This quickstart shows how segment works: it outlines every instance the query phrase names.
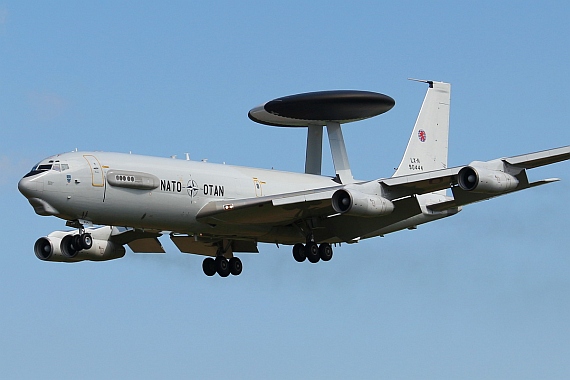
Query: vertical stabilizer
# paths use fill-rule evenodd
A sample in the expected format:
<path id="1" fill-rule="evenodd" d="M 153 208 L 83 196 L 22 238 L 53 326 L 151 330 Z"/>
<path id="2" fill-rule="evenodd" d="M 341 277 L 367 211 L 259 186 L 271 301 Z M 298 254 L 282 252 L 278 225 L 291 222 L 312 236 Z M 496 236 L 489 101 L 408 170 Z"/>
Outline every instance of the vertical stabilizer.
<path id="1" fill-rule="evenodd" d="M 429 83 L 429 87 L 425 97 L 419 114 L 402 160 L 393 176 L 399 176 L 413 174 L 447 168 L 448 150 L 449 117 L 450 97 L 450 91 L 451 85 L 447 83 L 421 80 L 421 82 Z"/>

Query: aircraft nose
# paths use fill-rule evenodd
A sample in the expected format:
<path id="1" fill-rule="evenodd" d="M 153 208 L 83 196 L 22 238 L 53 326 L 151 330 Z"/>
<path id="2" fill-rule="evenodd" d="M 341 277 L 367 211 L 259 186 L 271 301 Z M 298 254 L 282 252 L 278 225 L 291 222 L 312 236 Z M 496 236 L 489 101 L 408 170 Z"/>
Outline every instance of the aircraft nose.
<path id="1" fill-rule="evenodd" d="M 38 188 L 38 182 L 34 181 L 28 177 L 23 177 L 18 183 L 18 190 L 27 198 L 31 198 L 38 195 L 36 195 Z"/>

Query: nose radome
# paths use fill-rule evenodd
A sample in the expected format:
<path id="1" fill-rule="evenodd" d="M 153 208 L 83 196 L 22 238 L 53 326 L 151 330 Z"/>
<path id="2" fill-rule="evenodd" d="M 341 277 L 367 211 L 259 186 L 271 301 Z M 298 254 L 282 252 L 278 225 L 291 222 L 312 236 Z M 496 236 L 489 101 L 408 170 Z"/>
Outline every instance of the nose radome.
<path id="1" fill-rule="evenodd" d="M 38 182 L 26 177 L 24 177 L 19 181 L 18 186 L 18 190 L 27 198 L 31 198 L 37 196 L 38 187 L 39 183 Z"/>

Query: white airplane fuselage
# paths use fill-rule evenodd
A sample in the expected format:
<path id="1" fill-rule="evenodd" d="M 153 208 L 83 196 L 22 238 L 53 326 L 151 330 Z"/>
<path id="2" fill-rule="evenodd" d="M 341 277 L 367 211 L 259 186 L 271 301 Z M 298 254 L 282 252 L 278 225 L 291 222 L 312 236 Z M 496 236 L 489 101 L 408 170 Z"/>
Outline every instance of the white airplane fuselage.
<path id="1" fill-rule="evenodd" d="M 258 198 L 271 195 L 320 189 L 338 185 L 332 177 L 186 160 L 106 152 L 70 152 L 44 159 L 39 165 L 51 165 L 51 169 L 23 178 L 19 184 L 19 189 L 28 198 L 38 215 L 56 216 L 66 220 L 83 220 L 96 224 L 131 227 L 148 230 L 167 231 L 189 234 L 205 234 L 219 236 L 244 236 L 263 242 L 294 244 L 302 237 L 294 226 L 270 227 L 265 224 L 242 224 L 218 226 L 196 221 L 196 214 L 211 201 Z M 406 228 L 446 216 L 451 213 L 439 213 L 427 212 L 418 214 L 415 218 L 401 222 L 387 231 L 382 224 L 370 223 L 375 219 L 382 221 L 383 217 L 367 218 L 370 226 L 361 237 L 369 237 Z M 338 220 L 332 218 L 324 223 L 333 232 L 337 223 L 339 228 L 347 229 L 346 219 Z M 344 241 L 334 233 L 323 238 L 332 243 Z M 142 178 L 149 180 L 146 184 L 134 183 Z M 54 165 L 59 165 L 59 170 L 53 170 Z M 68 169 L 62 170 L 65 164 Z"/>

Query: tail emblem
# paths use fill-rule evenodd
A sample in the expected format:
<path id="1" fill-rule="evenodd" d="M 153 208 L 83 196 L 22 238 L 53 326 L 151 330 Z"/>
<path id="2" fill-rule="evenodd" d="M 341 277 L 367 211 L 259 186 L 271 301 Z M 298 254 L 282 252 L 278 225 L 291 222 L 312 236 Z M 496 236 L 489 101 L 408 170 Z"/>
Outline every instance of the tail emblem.
<path id="1" fill-rule="evenodd" d="M 419 130 L 418 133 L 418 137 L 421 142 L 425 142 L 427 137 L 426 132 L 423 130 Z"/>

